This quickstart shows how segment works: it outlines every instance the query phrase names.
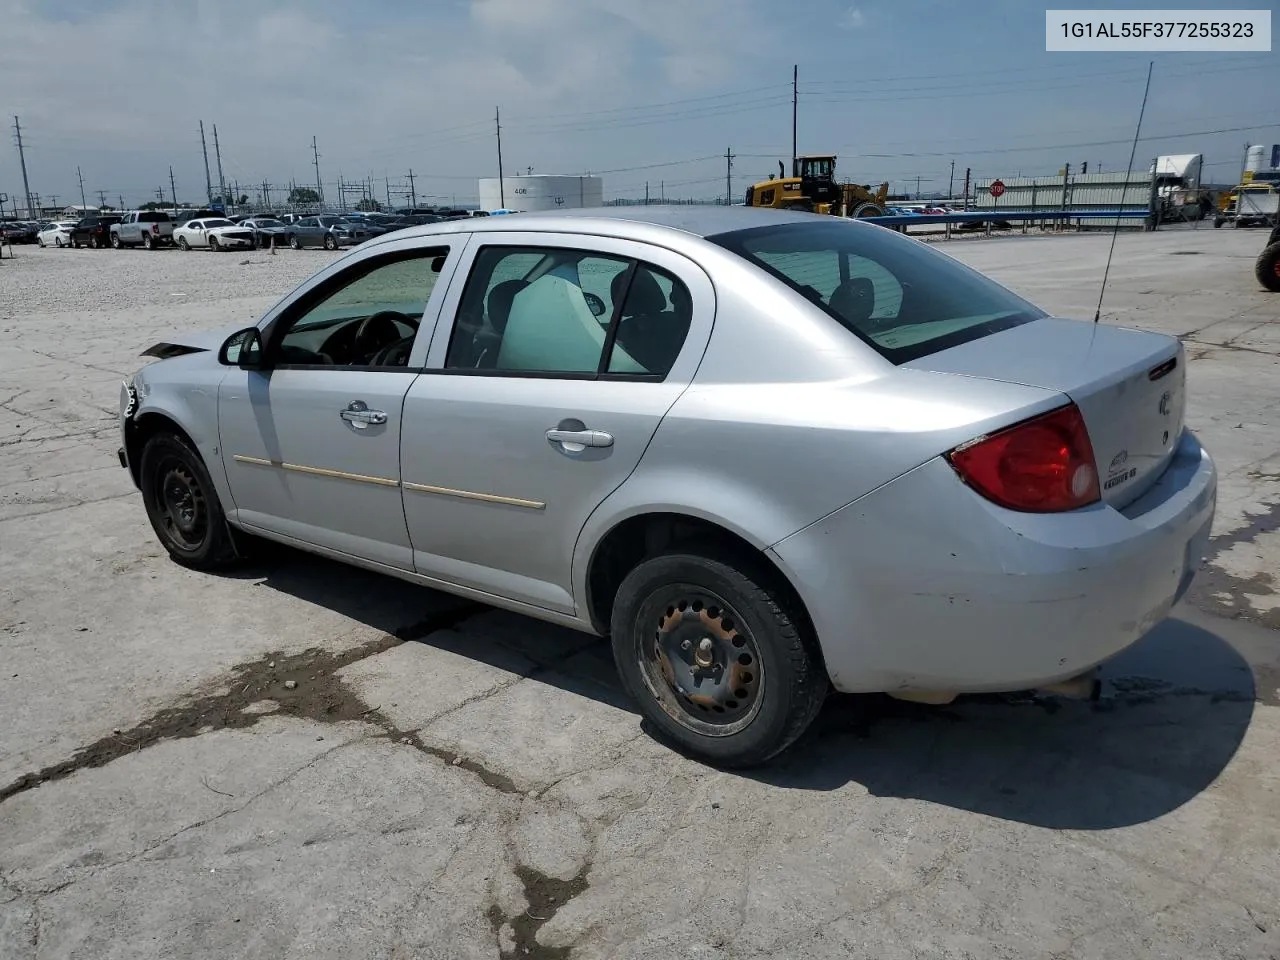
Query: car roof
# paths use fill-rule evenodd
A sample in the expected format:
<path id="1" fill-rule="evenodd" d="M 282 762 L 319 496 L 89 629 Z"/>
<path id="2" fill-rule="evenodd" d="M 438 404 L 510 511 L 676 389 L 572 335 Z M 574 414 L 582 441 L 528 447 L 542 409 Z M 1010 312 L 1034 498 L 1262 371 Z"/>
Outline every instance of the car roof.
<path id="1" fill-rule="evenodd" d="M 587 208 L 484 217 L 469 217 L 397 231 L 393 236 L 397 240 L 415 236 L 426 236 L 459 233 L 516 232 L 527 230 L 542 232 L 596 234 L 639 239 L 653 236 L 654 229 L 701 237 L 757 227 L 777 226 L 785 223 L 814 221 L 833 222 L 832 216 L 776 209 L 706 204 L 702 205 L 648 205 Z"/>

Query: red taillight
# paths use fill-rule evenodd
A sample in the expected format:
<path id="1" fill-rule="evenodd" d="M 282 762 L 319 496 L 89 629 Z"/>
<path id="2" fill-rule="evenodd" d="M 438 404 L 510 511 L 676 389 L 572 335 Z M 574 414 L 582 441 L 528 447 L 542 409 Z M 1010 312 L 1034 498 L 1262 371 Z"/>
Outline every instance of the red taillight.
<path id="1" fill-rule="evenodd" d="M 160 232 L 159 223 L 152 223 L 150 230 L 153 235 L 158 235 Z"/>
<path id="2" fill-rule="evenodd" d="M 1096 502 L 1100 497 L 1099 482 L 1089 435 L 1081 413 L 1074 403 L 962 445 L 946 455 L 961 478 L 986 498 L 1009 509 L 1027 512 L 1058 512 L 1072 510 Z"/>

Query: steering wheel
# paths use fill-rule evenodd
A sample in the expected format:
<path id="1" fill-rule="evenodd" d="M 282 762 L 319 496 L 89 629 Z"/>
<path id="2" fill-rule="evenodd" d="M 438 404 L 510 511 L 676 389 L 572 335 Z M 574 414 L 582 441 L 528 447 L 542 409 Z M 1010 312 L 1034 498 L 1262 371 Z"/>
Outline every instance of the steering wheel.
<path id="1" fill-rule="evenodd" d="M 370 361 L 370 365 L 379 367 L 388 366 L 407 366 L 415 337 L 410 335 L 380 350 Z"/>
<path id="2" fill-rule="evenodd" d="M 356 328 L 351 347 L 353 358 L 370 357 L 399 342 L 403 337 L 400 328 L 400 323 L 404 323 L 416 329 L 415 321 L 396 311 L 380 311 L 365 318 Z"/>

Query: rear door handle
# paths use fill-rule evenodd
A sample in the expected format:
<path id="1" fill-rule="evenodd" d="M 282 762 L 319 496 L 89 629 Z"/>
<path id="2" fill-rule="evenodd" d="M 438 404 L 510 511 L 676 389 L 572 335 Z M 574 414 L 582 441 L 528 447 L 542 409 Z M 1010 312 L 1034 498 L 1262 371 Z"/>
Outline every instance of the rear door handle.
<path id="1" fill-rule="evenodd" d="M 366 429 L 368 425 L 381 425 L 387 423 L 388 417 L 384 411 L 369 409 L 365 403 L 357 400 L 350 403 L 346 409 L 340 411 L 340 417 L 344 420 L 350 422 L 356 429 Z"/>
<path id="2" fill-rule="evenodd" d="M 609 447 L 613 445 L 614 439 L 612 435 L 603 431 L 586 429 L 578 430 L 551 429 L 546 432 L 546 436 L 549 442 L 561 444 L 567 449 L 575 452 L 590 447 Z"/>

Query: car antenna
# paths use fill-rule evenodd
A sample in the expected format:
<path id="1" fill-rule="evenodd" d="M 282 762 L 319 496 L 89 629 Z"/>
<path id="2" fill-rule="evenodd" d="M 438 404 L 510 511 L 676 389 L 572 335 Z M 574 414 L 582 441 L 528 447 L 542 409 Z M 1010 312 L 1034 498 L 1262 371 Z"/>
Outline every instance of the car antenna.
<path id="1" fill-rule="evenodd" d="M 1149 93 L 1154 61 L 1149 61 L 1148 71 L 1145 88 L 1132 147 L 1128 170 L 1122 189 L 1117 214 L 1123 209 L 1124 199 L 1129 183 L 1129 175 L 1132 171 L 1144 115 Z M 1117 216 L 1114 224 L 1110 247 L 1101 286 L 1094 321 L 1096 325 L 1100 320 L 1100 313 L 1112 259 L 1120 226 L 1121 218 Z M 1153 180 L 1157 172 L 1153 166 L 1152 174 Z"/>

